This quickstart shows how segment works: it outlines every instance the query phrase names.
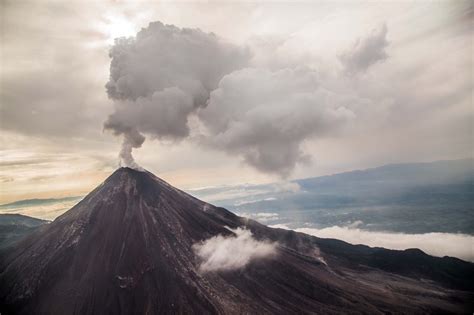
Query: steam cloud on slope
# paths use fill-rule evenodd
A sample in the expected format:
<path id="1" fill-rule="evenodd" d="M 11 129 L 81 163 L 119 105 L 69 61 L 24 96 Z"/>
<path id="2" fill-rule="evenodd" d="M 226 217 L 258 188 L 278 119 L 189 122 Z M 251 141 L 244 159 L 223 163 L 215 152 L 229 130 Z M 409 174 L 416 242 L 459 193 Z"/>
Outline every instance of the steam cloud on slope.
<path id="1" fill-rule="evenodd" d="M 136 38 L 121 38 L 116 41 L 110 52 L 111 61 L 109 81 L 106 85 L 108 95 L 115 102 L 115 110 L 103 125 L 117 135 L 123 135 L 123 143 L 120 157 L 122 165 L 138 168 L 132 156 L 132 149 L 141 147 L 147 134 L 152 138 L 178 141 L 193 135 L 188 120 L 194 116 L 199 127 L 193 139 L 202 145 L 241 157 L 245 163 L 261 171 L 287 177 L 299 163 L 307 163 L 311 159 L 303 150 L 304 143 L 308 138 L 334 136 L 358 116 L 363 114 L 368 101 L 354 94 L 326 88 L 318 77 L 318 73 L 313 68 L 296 66 L 271 70 L 260 66 L 253 60 L 249 48 L 240 47 L 227 43 L 211 33 L 205 33 L 198 29 L 182 29 L 155 21 L 137 34 Z M 385 26 L 382 31 L 362 41 L 342 60 L 351 67 L 366 68 L 378 59 L 384 57 L 385 37 L 387 30 Z"/>
<path id="2" fill-rule="evenodd" d="M 197 255 L 201 260 L 200 270 L 203 272 L 239 269 L 244 267 L 253 260 L 270 256 L 276 253 L 276 243 L 254 240 L 252 233 L 246 229 L 239 228 L 231 230 L 236 236 L 225 236 L 219 235 L 211 238 L 201 243 L 193 245 L 193 249 Z"/>

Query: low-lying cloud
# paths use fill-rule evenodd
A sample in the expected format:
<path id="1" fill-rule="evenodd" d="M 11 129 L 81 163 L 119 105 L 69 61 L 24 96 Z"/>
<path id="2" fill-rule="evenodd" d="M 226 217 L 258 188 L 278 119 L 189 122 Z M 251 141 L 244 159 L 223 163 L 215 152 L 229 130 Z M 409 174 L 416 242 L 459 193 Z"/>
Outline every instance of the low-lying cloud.
<path id="1" fill-rule="evenodd" d="M 237 215 L 248 218 L 256 220 L 263 223 L 271 221 L 275 221 L 280 219 L 280 218 L 278 213 L 266 212 L 251 213 L 247 213 L 243 212 L 245 213 L 237 213 Z M 277 200 L 274 198 L 265 198 L 267 199 L 262 199 L 265 200 Z M 245 204 L 254 203 L 252 202 L 247 202 L 245 203 L 240 203 L 242 204 L 240 205 Z M 258 202 L 262 200 L 256 200 L 258 201 L 253 202 Z"/>
<path id="2" fill-rule="evenodd" d="M 354 244 L 362 244 L 374 247 L 382 247 L 390 249 L 402 250 L 410 248 L 418 248 L 431 255 L 440 257 L 447 256 L 455 257 L 469 261 L 474 261 L 474 236 L 465 234 L 447 233 L 440 233 L 434 232 L 430 233 L 416 234 L 397 233 L 381 231 L 369 231 L 358 228 L 356 224 L 349 226 L 333 226 L 319 229 L 315 228 L 296 228 L 295 231 L 324 238 L 332 238 L 339 239 Z M 290 229 L 287 226 L 280 224 L 271 227 Z"/>
<path id="3" fill-rule="evenodd" d="M 205 272 L 231 270 L 239 269 L 244 267 L 253 260 L 260 259 L 274 255 L 276 252 L 276 244 L 269 242 L 256 240 L 250 231 L 244 228 L 239 228 L 235 229 L 229 229 L 235 234 L 231 236 L 218 235 L 199 243 L 193 245 L 193 249 L 197 256 L 201 260 L 200 271 Z"/>

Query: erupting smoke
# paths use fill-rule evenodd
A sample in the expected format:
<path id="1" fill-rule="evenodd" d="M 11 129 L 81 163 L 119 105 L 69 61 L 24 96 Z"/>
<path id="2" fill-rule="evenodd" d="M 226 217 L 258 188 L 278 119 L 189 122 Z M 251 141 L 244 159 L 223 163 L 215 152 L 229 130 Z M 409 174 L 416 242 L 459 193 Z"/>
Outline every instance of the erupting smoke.
<path id="1" fill-rule="evenodd" d="M 109 81 L 106 85 L 108 96 L 115 102 L 115 110 L 104 124 L 104 128 L 124 137 L 120 158 L 122 166 L 138 167 L 132 156 L 132 150 L 142 145 L 146 135 L 159 140 L 179 141 L 190 136 L 189 117 L 194 116 L 203 128 L 199 128 L 198 140 L 200 144 L 240 157 L 245 163 L 263 172 L 287 177 L 299 163 L 307 163 L 311 159 L 303 150 L 304 141 L 313 137 L 334 136 L 367 107 L 368 100 L 353 93 L 346 93 L 326 87 L 315 70 L 304 66 L 269 70 L 254 63 L 248 48 L 235 46 L 224 41 L 211 33 L 205 33 L 198 29 L 182 29 L 155 21 L 137 34 L 136 38 L 118 38 L 110 52 L 111 61 Z M 361 41 L 341 59 L 349 69 L 365 69 L 386 56 L 385 52 L 387 27 L 385 27 Z"/>
<path id="2" fill-rule="evenodd" d="M 181 29 L 171 25 L 164 25 L 159 22 L 154 22 L 137 34 L 136 38 L 118 38 L 110 52 L 111 61 L 109 81 L 106 85 L 108 96 L 115 101 L 115 111 L 104 124 L 105 129 L 110 129 L 117 135 L 124 135 L 124 140 L 120 156 L 122 164 L 132 167 L 137 167 L 131 154 L 132 148 L 139 148 L 145 140 L 143 133 L 159 139 L 181 140 L 189 135 L 188 118 L 196 109 L 205 105 L 211 91 L 216 88 L 219 81 L 226 74 L 242 67 L 246 64 L 250 56 L 247 50 L 227 43 L 211 33 L 205 33 L 198 29 Z"/>
<path id="3" fill-rule="evenodd" d="M 129 167 L 135 169 L 142 169 L 134 160 L 132 153 L 133 148 L 138 148 L 142 145 L 146 138 L 135 130 L 137 129 L 133 129 L 125 134 L 124 135 L 122 146 L 119 156 L 120 158 L 121 166 Z"/>

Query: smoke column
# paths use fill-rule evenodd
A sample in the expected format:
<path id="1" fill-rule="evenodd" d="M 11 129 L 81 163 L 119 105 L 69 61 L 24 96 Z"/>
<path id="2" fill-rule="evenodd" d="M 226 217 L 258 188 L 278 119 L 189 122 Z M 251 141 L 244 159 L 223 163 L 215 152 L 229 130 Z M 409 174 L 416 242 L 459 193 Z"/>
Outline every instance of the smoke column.
<path id="1" fill-rule="evenodd" d="M 263 58 L 254 58 L 255 50 L 230 44 L 212 33 L 206 33 L 198 29 L 180 28 L 155 21 L 139 32 L 135 38 L 118 38 L 110 51 L 111 62 L 109 80 L 106 85 L 108 95 L 114 102 L 114 111 L 104 123 L 104 128 L 123 138 L 120 160 L 121 165 L 135 168 L 139 167 L 132 157 L 132 150 L 141 147 L 147 135 L 153 139 L 178 142 L 191 136 L 189 121 L 191 115 L 200 124 L 192 140 L 205 148 L 222 151 L 265 173 L 288 177 L 298 164 L 310 163 L 312 157 L 304 151 L 305 142 L 309 139 L 337 136 L 356 121 L 369 123 L 377 120 L 368 109 L 377 108 L 383 116 L 384 103 L 360 96 L 347 85 L 346 73 L 365 72 L 373 65 L 387 58 L 385 50 L 388 44 L 386 37 L 388 31 L 386 25 L 358 41 L 340 56 L 341 70 L 338 77 L 334 76 L 330 80 L 313 68 L 306 66 L 303 59 L 300 64 L 275 67 L 268 67 L 258 62 Z"/>
<path id="2" fill-rule="evenodd" d="M 188 117 L 201 107 L 205 106 L 210 94 L 224 75 L 245 66 L 250 58 L 248 50 L 225 42 L 212 33 L 205 33 L 198 29 L 181 29 L 171 25 L 165 25 L 159 22 L 153 22 L 139 32 L 135 38 L 118 38 L 110 51 L 111 63 L 109 80 L 106 87 L 109 98 L 115 102 L 115 112 L 109 116 L 103 127 L 124 138 L 120 156 L 120 164 L 129 167 L 138 167 L 132 156 L 132 148 L 139 148 L 145 140 L 144 133 L 154 138 L 178 141 L 189 135 Z"/>

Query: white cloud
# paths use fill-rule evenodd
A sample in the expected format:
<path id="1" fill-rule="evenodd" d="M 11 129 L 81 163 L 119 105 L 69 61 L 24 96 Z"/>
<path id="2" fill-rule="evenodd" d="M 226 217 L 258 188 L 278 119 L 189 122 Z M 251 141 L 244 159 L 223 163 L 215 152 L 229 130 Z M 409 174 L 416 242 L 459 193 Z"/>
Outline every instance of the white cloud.
<path id="1" fill-rule="evenodd" d="M 387 232 L 371 231 L 364 230 L 355 227 L 359 224 L 359 220 L 353 224 L 347 227 L 335 226 L 319 229 L 313 228 L 296 228 L 295 231 L 324 238 L 332 238 L 339 239 L 354 244 L 362 244 L 374 247 L 381 247 L 391 249 L 402 250 L 410 248 L 418 248 L 431 255 L 440 257 L 447 256 L 451 256 L 470 261 L 474 261 L 474 236 L 465 234 L 445 233 L 435 233 L 413 234 Z M 271 226 L 271 227 L 289 229 L 287 225 L 281 224 Z"/>
<path id="2" fill-rule="evenodd" d="M 257 199 L 247 200 L 247 199 L 236 201 L 234 202 L 234 206 L 239 206 L 251 204 L 260 202 L 265 201 L 273 201 L 278 199 L 274 197 L 267 197 L 269 198 Z M 247 215 L 241 214 L 245 216 Z M 251 213 L 250 215 L 252 215 Z"/>
<path id="3" fill-rule="evenodd" d="M 270 225 L 268 226 L 272 228 L 276 228 L 290 230 L 292 229 L 286 224 L 276 224 L 274 225 Z"/>
<path id="4" fill-rule="evenodd" d="M 260 222 L 265 222 L 278 220 L 279 219 L 279 215 L 278 213 L 264 212 L 260 212 L 258 213 L 237 213 L 237 215 L 256 220 Z M 248 202 L 244 202 L 239 205 L 242 205 L 260 201 L 262 200 L 256 200 L 258 201 Z M 265 198 L 267 199 L 262 199 L 265 200 L 275 200 L 275 198 Z"/>
<path id="5" fill-rule="evenodd" d="M 202 189 L 194 190 L 190 189 L 189 192 L 194 195 L 208 202 L 213 202 L 229 200 L 244 198 L 242 202 L 246 202 L 246 198 L 247 198 L 264 194 L 269 191 L 256 185 L 241 185 L 225 186 L 225 185 L 220 188 L 212 189 Z"/>
<path id="6" fill-rule="evenodd" d="M 259 241 L 255 239 L 250 231 L 246 229 L 238 228 L 236 229 L 229 229 L 236 235 L 230 236 L 226 236 L 218 235 L 199 243 L 193 245 L 193 249 L 201 261 L 200 268 L 202 272 L 239 269 L 244 267 L 253 260 L 271 256 L 276 253 L 276 244 L 265 241 Z"/>

